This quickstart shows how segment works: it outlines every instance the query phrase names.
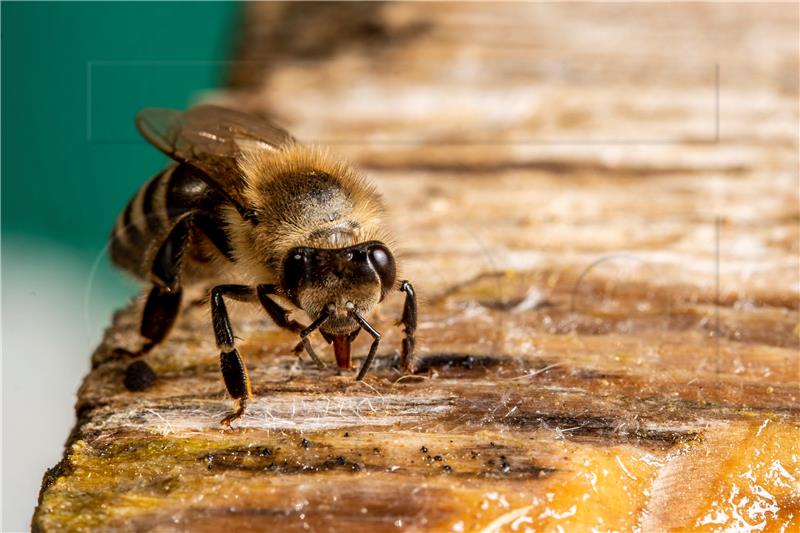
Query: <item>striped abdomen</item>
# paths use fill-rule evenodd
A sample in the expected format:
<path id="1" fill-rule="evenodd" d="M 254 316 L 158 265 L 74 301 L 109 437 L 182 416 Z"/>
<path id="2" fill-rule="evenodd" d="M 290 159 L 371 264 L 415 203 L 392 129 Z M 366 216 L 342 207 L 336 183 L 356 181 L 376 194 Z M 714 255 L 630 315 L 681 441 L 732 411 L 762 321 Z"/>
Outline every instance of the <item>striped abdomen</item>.
<path id="1" fill-rule="evenodd" d="M 180 164 L 170 166 L 150 180 L 139 189 L 116 220 L 110 238 L 110 255 L 114 264 L 141 279 L 149 279 L 153 270 L 152 263 L 157 252 L 167 240 L 177 223 L 190 217 L 192 230 L 182 255 L 184 263 L 190 262 L 203 264 L 211 261 L 214 251 L 230 259 L 231 253 L 229 240 L 223 228 L 224 224 L 221 218 L 220 209 L 226 200 L 203 181 L 192 166 Z"/>

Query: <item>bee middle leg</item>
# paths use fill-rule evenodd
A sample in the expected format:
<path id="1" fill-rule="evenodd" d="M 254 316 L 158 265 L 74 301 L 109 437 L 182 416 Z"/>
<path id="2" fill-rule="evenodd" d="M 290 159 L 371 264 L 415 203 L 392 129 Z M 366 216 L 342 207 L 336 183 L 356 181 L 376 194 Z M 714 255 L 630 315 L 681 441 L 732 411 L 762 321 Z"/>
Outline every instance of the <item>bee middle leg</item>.
<path id="1" fill-rule="evenodd" d="M 218 285 L 211 290 L 211 308 L 213 328 L 217 345 L 220 350 L 220 362 L 221 370 L 227 391 L 234 400 L 234 412 L 221 420 L 221 424 L 230 426 L 231 422 L 239 418 L 244 414 L 247 403 L 252 397 L 252 393 L 250 381 L 246 366 L 235 346 L 234 334 L 224 299 L 226 297 L 241 301 L 251 301 L 255 295 L 255 289 L 244 285 Z"/>

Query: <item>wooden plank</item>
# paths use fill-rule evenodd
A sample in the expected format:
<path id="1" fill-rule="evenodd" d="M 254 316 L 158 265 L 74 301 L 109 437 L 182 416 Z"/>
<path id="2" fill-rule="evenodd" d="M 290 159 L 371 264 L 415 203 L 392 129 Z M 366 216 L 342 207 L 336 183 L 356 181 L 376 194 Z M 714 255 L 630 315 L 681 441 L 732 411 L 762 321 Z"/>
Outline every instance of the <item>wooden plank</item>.
<path id="1" fill-rule="evenodd" d="M 258 30 L 304 17 L 283 5 L 259 4 L 249 7 L 245 70 L 236 79 L 252 88 L 234 95 L 237 106 L 276 113 L 300 139 L 323 141 L 364 168 L 387 199 L 402 250 L 402 275 L 414 281 L 421 297 L 418 374 L 404 377 L 396 368 L 402 298 L 393 294 L 373 318 L 384 335 L 375 370 L 364 383 L 299 361 L 290 352 L 297 338 L 275 328 L 254 308 L 231 306 L 237 332 L 256 396 L 244 418 L 226 431 L 217 422 L 229 411 L 206 307 L 189 306 L 171 337 L 147 357 L 160 379 L 148 393 L 128 393 L 121 384 L 125 362 L 110 355 L 113 347 L 135 343 L 140 302 L 117 315 L 78 396 L 79 420 L 61 463 L 46 475 L 34 530 L 175 531 L 534 531 L 797 530 L 800 526 L 800 287 L 797 140 L 797 11 L 794 5 L 430 4 L 386 4 L 353 23 L 373 29 L 325 54 L 304 56 L 294 46 L 272 54 L 268 73 L 254 67 L 270 50 L 259 49 Z M 369 343 L 361 337 L 353 352 L 363 358 Z"/>

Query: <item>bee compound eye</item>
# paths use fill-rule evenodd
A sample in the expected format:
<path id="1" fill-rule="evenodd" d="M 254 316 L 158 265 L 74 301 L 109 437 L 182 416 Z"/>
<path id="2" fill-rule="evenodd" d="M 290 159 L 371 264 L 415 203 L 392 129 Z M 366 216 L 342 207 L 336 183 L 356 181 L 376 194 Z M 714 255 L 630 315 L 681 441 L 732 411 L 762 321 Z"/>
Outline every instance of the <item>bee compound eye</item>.
<path id="1" fill-rule="evenodd" d="M 369 253 L 369 259 L 373 266 L 377 270 L 386 270 L 393 262 L 391 255 L 385 247 L 380 245 L 377 245 L 370 248 Z"/>
<path id="2" fill-rule="evenodd" d="M 369 261 L 373 268 L 380 278 L 382 289 L 382 297 L 389 291 L 394 283 L 396 274 L 396 268 L 394 259 L 390 251 L 383 244 L 377 244 L 369 248 L 368 255 Z"/>

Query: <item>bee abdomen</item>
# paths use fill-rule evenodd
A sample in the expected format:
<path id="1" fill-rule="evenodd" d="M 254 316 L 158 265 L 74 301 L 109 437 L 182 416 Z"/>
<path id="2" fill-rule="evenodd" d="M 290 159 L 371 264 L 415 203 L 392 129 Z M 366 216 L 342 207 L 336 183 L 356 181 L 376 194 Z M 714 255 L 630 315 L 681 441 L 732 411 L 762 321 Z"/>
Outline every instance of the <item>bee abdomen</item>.
<path id="1" fill-rule="evenodd" d="M 112 231 L 110 249 L 112 263 L 142 279 L 147 279 L 152 270 L 150 262 L 177 222 L 191 211 L 193 232 L 202 234 L 222 256 L 232 260 L 230 241 L 222 226 L 220 209 L 225 200 L 214 190 L 209 187 L 195 169 L 189 165 L 171 165 L 140 188 L 117 219 Z M 204 257 L 204 253 L 186 254 L 196 262 Z M 190 239 L 197 246 L 197 239 Z"/>
<path id="2" fill-rule="evenodd" d="M 149 269 L 145 258 L 150 256 L 150 248 L 157 245 L 158 241 L 163 239 L 171 224 L 167 213 L 166 194 L 168 184 L 176 167 L 172 165 L 151 179 L 135 193 L 115 222 L 110 238 L 110 253 L 112 262 L 117 266 L 141 278 L 145 277 Z"/>

